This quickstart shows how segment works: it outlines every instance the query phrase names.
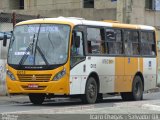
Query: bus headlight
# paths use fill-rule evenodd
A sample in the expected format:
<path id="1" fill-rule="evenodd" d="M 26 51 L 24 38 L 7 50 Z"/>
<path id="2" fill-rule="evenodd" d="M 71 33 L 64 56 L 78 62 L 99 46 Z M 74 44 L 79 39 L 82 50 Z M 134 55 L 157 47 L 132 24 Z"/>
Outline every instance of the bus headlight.
<path id="1" fill-rule="evenodd" d="M 10 79 L 12 80 L 16 80 L 13 74 L 14 73 L 12 73 L 8 70 L 7 69 L 7 74 Z"/>
<path id="2" fill-rule="evenodd" d="M 53 79 L 55 81 L 57 81 L 63 77 L 66 73 L 66 69 L 64 67 L 64 69 L 56 74 Z"/>

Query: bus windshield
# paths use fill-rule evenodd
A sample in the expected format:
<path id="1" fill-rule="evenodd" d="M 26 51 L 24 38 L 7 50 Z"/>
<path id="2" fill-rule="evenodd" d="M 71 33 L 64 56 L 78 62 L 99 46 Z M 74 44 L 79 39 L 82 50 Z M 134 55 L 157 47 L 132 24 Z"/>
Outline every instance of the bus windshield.
<path id="1" fill-rule="evenodd" d="M 27 25 L 24 25 L 16 26 L 13 33 L 10 44 L 9 48 L 8 57 L 8 62 L 9 64 L 18 65 L 52 65 L 63 64 L 67 61 L 68 55 L 68 48 L 70 28 L 68 25 L 52 24 L 31 24 Z"/>

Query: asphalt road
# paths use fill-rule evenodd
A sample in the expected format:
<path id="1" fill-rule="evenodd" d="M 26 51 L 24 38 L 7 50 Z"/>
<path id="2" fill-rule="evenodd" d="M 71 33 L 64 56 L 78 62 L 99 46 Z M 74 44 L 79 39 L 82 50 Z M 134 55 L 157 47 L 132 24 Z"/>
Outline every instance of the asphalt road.
<path id="1" fill-rule="evenodd" d="M 92 105 L 85 105 L 80 102 L 80 100 L 72 99 L 66 99 L 66 98 L 47 100 L 43 105 L 37 106 L 34 105 L 30 103 L 28 97 L 26 96 L 20 96 L 4 97 L 0 97 L 0 112 L 2 115 L 0 119 L 5 120 L 6 116 L 4 115 L 8 114 L 7 115 L 13 114 L 16 116 L 7 116 L 8 118 L 9 117 L 13 120 L 24 120 L 22 119 L 28 120 L 32 119 L 37 120 L 44 120 L 42 119 L 52 120 L 56 119 L 57 120 L 63 119 L 70 120 L 70 118 L 78 120 L 83 120 L 86 118 L 91 119 L 92 116 L 89 115 L 96 114 L 160 114 L 160 92 L 155 92 L 153 93 L 145 93 L 144 96 L 144 100 L 140 101 L 134 101 L 126 102 L 122 101 L 121 97 L 117 96 L 113 97 L 108 97 L 103 100 L 103 102 L 94 104 Z M 67 116 L 65 115 L 59 115 L 62 114 L 67 114 Z M 81 114 L 77 116 L 76 114 Z M 159 118 L 156 120 L 160 119 L 160 116 Z"/>

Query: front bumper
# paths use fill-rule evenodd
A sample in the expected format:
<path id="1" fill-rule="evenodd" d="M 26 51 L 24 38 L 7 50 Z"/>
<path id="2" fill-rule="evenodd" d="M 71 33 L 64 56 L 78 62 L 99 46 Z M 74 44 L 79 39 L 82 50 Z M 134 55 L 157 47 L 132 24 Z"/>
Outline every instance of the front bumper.
<path id="1" fill-rule="evenodd" d="M 69 82 L 68 82 L 69 80 L 65 77 L 57 81 L 41 82 L 28 82 L 12 81 L 8 76 L 6 79 L 8 91 L 11 94 L 22 94 L 37 93 L 53 94 L 62 94 L 69 95 Z M 29 85 L 35 85 L 39 86 L 35 88 L 36 87 L 30 88 Z"/>

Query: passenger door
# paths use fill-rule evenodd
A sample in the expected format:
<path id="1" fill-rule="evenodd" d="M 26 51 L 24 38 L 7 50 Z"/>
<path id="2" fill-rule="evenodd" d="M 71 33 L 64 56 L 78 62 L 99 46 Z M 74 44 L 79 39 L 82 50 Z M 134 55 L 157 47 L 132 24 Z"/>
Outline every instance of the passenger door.
<path id="1" fill-rule="evenodd" d="M 73 32 L 72 40 L 71 45 L 71 53 L 70 62 L 71 70 L 70 74 L 71 78 L 70 79 L 71 86 L 70 87 L 70 93 L 73 94 L 81 94 L 82 92 L 82 88 L 81 88 L 82 86 L 81 85 L 83 81 L 82 80 L 85 73 L 84 68 L 85 62 L 84 51 L 84 47 L 83 43 L 84 39 L 83 32 L 81 31 L 77 31 L 77 30 Z M 76 46 L 76 37 L 79 37 L 79 47 Z M 74 69 L 74 70 L 72 69 L 73 67 Z"/>

